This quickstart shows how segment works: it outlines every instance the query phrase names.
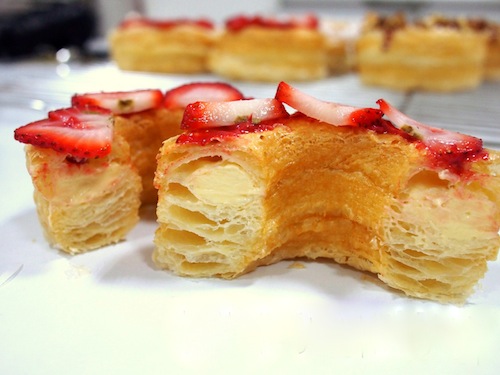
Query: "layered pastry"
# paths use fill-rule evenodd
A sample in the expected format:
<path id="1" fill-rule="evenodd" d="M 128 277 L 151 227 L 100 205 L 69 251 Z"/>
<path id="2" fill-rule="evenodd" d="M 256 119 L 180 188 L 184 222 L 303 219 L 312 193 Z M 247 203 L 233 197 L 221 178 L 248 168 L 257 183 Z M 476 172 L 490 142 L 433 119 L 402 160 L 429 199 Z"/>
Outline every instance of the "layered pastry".
<path id="1" fill-rule="evenodd" d="M 48 118 L 15 129 L 15 139 L 27 144 L 26 149 L 27 166 L 34 185 L 34 197 L 40 221 L 50 244 L 68 253 L 75 254 L 102 247 L 123 240 L 139 219 L 139 209 L 141 205 L 156 204 L 157 194 L 153 186 L 154 172 L 156 168 L 156 156 L 163 140 L 179 133 L 183 110 L 187 103 L 196 100 L 235 100 L 244 98 L 240 91 L 224 83 L 207 82 L 188 84 L 174 88 L 165 94 L 156 89 L 125 92 L 108 92 L 77 94 L 72 97 L 72 107 L 49 112 Z"/>
<path id="2" fill-rule="evenodd" d="M 460 20 L 448 19 L 437 16 L 430 16 L 415 22 L 408 22 L 402 13 L 384 17 L 373 13 L 366 16 L 362 31 L 357 43 L 357 64 L 361 81 L 365 84 L 381 86 L 404 91 L 421 90 L 440 92 L 450 92 L 475 88 L 482 82 L 486 48 L 486 35 L 475 30 Z"/>
<path id="3" fill-rule="evenodd" d="M 76 254 L 121 241 L 139 220 L 138 210 L 140 205 L 141 179 L 132 164 L 129 145 L 121 136 L 114 134 L 111 112 L 97 108 L 83 110 L 75 108 L 68 108 L 50 112 L 47 119 L 34 122 L 17 129 L 15 133 L 15 139 L 28 144 L 25 149 L 28 170 L 34 186 L 34 198 L 39 219 L 43 228 L 45 236 L 51 245 L 68 253 Z"/>
<path id="4" fill-rule="evenodd" d="M 239 80 L 278 82 L 282 80 L 300 81 L 321 79 L 327 76 L 328 72 L 327 54 L 325 37 L 319 29 L 319 22 L 316 16 L 308 15 L 301 17 L 285 17 L 281 18 L 257 16 L 253 17 L 239 16 L 231 18 L 226 21 L 224 30 L 211 51 L 208 64 L 210 71 L 223 77 Z"/>
<path id="5" fill-rule="evenodd" d="M 220 82 L 194 82 L 175 87 L 164 94 L 159 90 L 144 90 L 115 93 L 90 93 L 73 95 L 72 104 L 76 106 L 89 105 L 98 106 L 112 110 L 114 114 L 114 132 L 124 138 L 130 146 L 132 162 L 141 177 L 142 185 L 141 202 L 145 205 L 157 203 L 157 192 L 153 185 L 153 180 L 156 167 L 156 156 L 163 141 L 182 132 L 180 126 L 185 106 L 191 102 L 216 100 L 221 101 L 244 99 L 243 94 L 231 85 Z M 119 97 L 119 106 L 115 105 L 117 97 Z M 130 104 L 135 102 L 135 108 Z"/>
<path id="6" fill-rule="evenodd" d="M 127 19 L 111 32 L 109 39 L 111 57 L 121 69 L 125 70 L 170 73 L 199 73 L 207 71 L 207 56 L 214 42 L 215 34 L 215 29 L 212 22 L 204 19 L 196 20 L 186 19 L 164 20 L 155 20 L 143 17 Z"/>
<path id="7" fill-rule="evenodd" d="M 157 214 L 159 226 L 155 235 L 154 263 L 182 276 L 234 278 L 259 266 L 297 257 L 325 258 L 376 274 L 386 284 L 410 296 L 446 302 L 463 303 L 487 270 L 487 262 L 495 259 L 500 245 L 499 230 L 500 154 L 484 148 L 480 139 L 427 126 L 409 118 L 385 101 L 378 100 L 379 108 L 357 108 L 318 100 L 282 82 L 274 99 L 258 99 L 221 103 L 194 103 L 186 107 L 182 123 L 184 133 L 165 141 L 159 155 L 155 183 L 159 191 Z M 298 111 L 290 115 L 285 111 L 283 103 Z"/>

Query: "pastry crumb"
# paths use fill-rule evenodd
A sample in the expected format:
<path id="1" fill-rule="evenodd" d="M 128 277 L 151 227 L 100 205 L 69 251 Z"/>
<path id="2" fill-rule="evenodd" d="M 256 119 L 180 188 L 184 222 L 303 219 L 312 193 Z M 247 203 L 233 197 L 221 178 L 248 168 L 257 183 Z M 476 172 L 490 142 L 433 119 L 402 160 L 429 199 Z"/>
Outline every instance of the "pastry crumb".
<path id="1" fill-rule="evenodd" d="M 290 269 L 303 269 L 307 267 L 303 264 L 304 263 L 299 262 L 294 262 L 287 267 Z"/>

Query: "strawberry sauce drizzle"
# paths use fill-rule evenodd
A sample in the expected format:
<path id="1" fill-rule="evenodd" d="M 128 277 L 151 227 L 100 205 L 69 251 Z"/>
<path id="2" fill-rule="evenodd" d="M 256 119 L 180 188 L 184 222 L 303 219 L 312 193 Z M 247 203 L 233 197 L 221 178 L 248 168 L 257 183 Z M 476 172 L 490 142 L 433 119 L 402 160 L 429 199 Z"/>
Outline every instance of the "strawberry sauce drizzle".
<path id="1" fill-rule="evenodd" d="M 351 120 L 355 125 L 375 132 L 379 134 L 393 134 L 398 135 L 411 143 L 415 143 L 417 148 L 426 152 L 428 159 L 428 166 L 434 170 L 447 170 L 451 173 L 461 177 L 469 177 L 473 174 L 468 167 L 471 162 L 478 160 L 488 160 L 488 153 L 483 147 L 481 141 L 461 146 L 454 143 L 447 144 L 437 143 L 427 143 L 416 135 L 408 133 L 403 130 L 396 127 L 390 121 L 383 118 L 384 115 L 381 110 L 372 108 L 364 108 L 353 112 L 351 115 Z"/>
<path id="2" fill-rule="evenodd" d="M 123 29 L 137 27 L 149 27 L 159 29 L 169 29 L 175 27 L 187 25 L 190 26 L 196 26 L 208 29 L 214 29 L 215 27 L 213 22 L 207 19 L 190 19 L 184 18 L 168 20 L 161 20 L 139 17 L 137 18 L 132 18 L 123 20 L 119 27 Z"/>
<path id="3" fill-rule="evenodd" d="M 214 128 L 202 128 L 191 131 L 188 131 L 182 134 L 177 138 L 176 143 L 181 144 L 194 144 L 202 146 L 211 143 L 218 142 L 243 134 L 261 132 L 274 129 L 279 124 L 274 121 L 264 121 L 258 124 L 255 124 L 250 121 L 240 123 L 230 126 L 226 126 Z"/>
<path id="4" fill-rule="evenodd" d="M 314 30 L 318 28 L 319 24 L 318 18 L 313 15 L 305 15 L 307 16 L 296 18 L 291 18 L 287 20 L 281 20 L 277 18 L 264 17 L 260 16 L 236 16 L 226 21 L 226 28 L 231 31 L 236 32 L 240 31 L 252 26 L 255 26 L 272 29 L 287 29 L 304 28 Z"/>
<path id="5" fill-rule="evenodd" d="M 421 141 L 418 141 L 417 147 L 420 149 L 426 149 L 429 162 L 428 164 L 431 169 L 436 170 L 447 170 L 452 173 L 463 178 L 471 178 L 474 174 L 469 167 L 471 162 L 482 160 L 488 160 L 489 154 L 482 146 L 478 148 L 469 150 L 461 150 L 457 145 L 453 144 L 447 146 L 446 150 L 444 150 L 440 147 L 433 147 L 432 145 L 428 145 Z"/>
<path id="6" fill-rule="evenodd" d="M 410 142 L 414 142 L 418 139 L 416 137 L 399 129 L 393 125 L 390 121 L 383 119 L 384 114 L 381 110 L 373 108 L 362 108 L 351 113 L 351 120 L 354 125 L 367 129 L 371 130 L 379 134 L 393 134 L 398 135 Z"/>

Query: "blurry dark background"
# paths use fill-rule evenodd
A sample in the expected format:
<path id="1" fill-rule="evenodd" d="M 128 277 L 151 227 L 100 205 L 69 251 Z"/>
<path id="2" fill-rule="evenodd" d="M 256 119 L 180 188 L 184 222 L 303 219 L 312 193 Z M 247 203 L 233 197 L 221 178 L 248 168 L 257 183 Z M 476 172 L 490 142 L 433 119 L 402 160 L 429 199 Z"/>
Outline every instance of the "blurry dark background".
<path id="1" fill-rule="evenodd" d="M 97 37 L 97 22 L 98 18 L 93 2 L 81 1 L 18 1 L 6 3 L 0 9 L 0 58 L 4 59 L 28 56 L 42 53 L 46 51 L 55 51 L 64 47 L 74 47 L 83 50 L 85 45 L 91 38 Z"/>

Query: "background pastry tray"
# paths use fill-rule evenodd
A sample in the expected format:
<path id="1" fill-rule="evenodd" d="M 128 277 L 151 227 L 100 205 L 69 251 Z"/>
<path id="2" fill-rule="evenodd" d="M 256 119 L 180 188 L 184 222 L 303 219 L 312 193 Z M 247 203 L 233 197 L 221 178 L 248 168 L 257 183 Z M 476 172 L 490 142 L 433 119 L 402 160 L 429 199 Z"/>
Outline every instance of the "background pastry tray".
<path id="1" fill-rule="evenodd" d="M 143 210 L 141 222 L 122 243 L 82 255 L 68 256 L 48 247 L 43 238 L 32 199 L 32 185 L 25 167 L 23 146 L 13 140 L 13 130 L 20 125 L 45 117 L 47 110 L 67 106 L 72 94 L 79 92 L 160 88 L 164 90 L 195 80 L 220 80 L 212 76 L 173 76 L 121 72 L 112 64 L 54 64 L 50 62 L 28 62 L 1 65 L 0 88 L 0 239 L 0 374 L 207 374 L 211 373 L 364 374 L 421 373 L 494 374 L 500 367 L 500 261 L 491 262 L 486 276 L 465 306 L 446 305 L 408 298 L 386 287 L 373 276 L 328 262 L 288 261 L 266 267 L 232 281 L 181 278 L 155 268 L 150 259 L 155 222 L 153 211 Z M 417 120 L 481 137 L 489 147 L 499 147 L 500 84 L 486 83 L 474 91 L 451 94 L 400 93 L 361 85 L 356 75 L 345 75 L 318 82 L 296 84 L 300 88 L 319 98 L 360 106 L 374 106 L 377 98 L 384 98 Z M 248 96 L 273 97 L 277 85 L 239 82 L 234 84 Z"/>

